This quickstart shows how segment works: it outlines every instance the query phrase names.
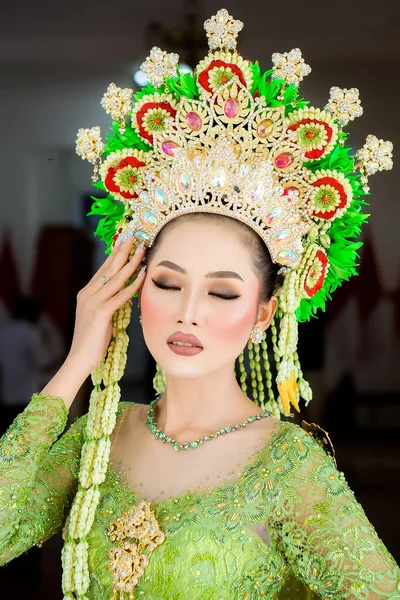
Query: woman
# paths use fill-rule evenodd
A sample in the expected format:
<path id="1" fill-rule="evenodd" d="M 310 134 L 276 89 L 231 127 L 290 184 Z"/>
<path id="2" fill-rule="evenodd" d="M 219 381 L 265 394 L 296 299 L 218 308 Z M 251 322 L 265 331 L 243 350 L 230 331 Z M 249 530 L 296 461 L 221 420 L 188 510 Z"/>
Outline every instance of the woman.
<path id="1" fill-rule="evenodd" d="M 106 215 L 98 230 L 113 251 L 78 297 L 74 339 L 66 362 L 50 383 L 31 402 L 2 439 L 0 559 L 1 565 L 62 529 L 65 542 L 62 555 L 64 598 L 231 599 L 277 598 L 291 572 L 320 598 L 395 599 L 400 594 L 399 570 L 337 467 L 325 433 L 318 443 L 318 427 L 301 427 L 280 416 L 291 417 L 290 404 L 299 410 L 299 398 L 312 399 L 297 358 L 297 319 L 320 307 L 334 287 L 328 273 L 339 273 L 335 254 L 323 251 L 335 237 L 334 219 L 344 240 L 343 218 L 349 206 L 355 209 L 358 183 L 335 171 L 313 172 L 302 164 L 334 151 L 346 171 L 345 150 L 335 120 L 321 112 L 307 119 L 298 111 L 290 122 L 277 103 L 302 104 L 278 61 L 267 88 L 264 77 L 256 79 L 256 68 L 233 52 L 210 54 L 197 68 L 198 97 L 189 78 L 175 78 L 169 73 L 174 60 L 154 48 L 146 68 L 152 86 L 136 98 L 131 125 L 124 123 L 123 99 L 130 95 L 110 88 L 103 104 L 115 117 L 115 139 L 110 142 L 99 174 L 108 197 L 93 208 Z M 149 407 L 119 401 L 119 381 L 124 370 L 131 299 L 137 292 L 145 341 L 158 366 L 155 387 L 158 393 Z M 223 10 L 205 24 L 212 48 L 231 45 L 240 25 Z M 78 389 L 91 372 L 94 384 L 89 413 L 78 420 L 57 442 Z M 103 150 L 97 131 L 85 132 L 78 141 L 78 151 L 95 163 Z M 265 335 L 271 327 L 279 396 L 274 395 Z M 248 342 L 251 377 L 246 374 L 242 351 Z M 354 209 L 351 214 L 358 228 L 364 218 Z M 238 384 L 234 369 L 238 356 L 241 376 Z M 245 392 L 250 380 L 254 403 Z M 328 255 L 336 268 L 328 271 Z M 181 96 L 179 107 L 171 92 Z M 308 71 L 302 65 L 297 77 Z"/>

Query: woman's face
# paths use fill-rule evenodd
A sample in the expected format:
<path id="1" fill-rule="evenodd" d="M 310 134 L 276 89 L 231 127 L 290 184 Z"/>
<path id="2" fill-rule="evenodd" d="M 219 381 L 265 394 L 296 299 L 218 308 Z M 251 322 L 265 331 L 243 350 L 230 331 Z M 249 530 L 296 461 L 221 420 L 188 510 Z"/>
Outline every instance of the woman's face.
<path id="1" fill-rule="evenodd" d="M 151 354 L 168 375 L 175 377 L 199 377 L 233 363 L 245 347 L 252 329 L 256 324 L 259 308 L 259 279 L 252 269 L 252 262 L 249 252 L 235 234 L 235 229 L 200 219 L 195 222 L 178 222 L 166 233 L 148 265 L 146 278 L 140 292 L 140 301 L 144 338 Z M 195 335 L 200 341 L 203 349 L 199 353 L 189 356 L 176 354 L 167 339 L 176 332 Z M 274 313 L 275 297 L 267 306 L 263 305 L 262 317 L 268 319 Z M 228 299 L 219 296 L 233 297 Z"/>

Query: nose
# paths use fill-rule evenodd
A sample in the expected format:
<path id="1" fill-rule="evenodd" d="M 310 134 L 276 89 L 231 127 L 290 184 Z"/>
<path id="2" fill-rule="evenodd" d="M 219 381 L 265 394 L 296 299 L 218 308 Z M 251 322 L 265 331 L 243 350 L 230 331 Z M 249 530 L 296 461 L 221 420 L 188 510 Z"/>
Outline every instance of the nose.
<path id="1" fill-rule="evenodd" d="M 190 290 L 185 290 L 181 296 L 181 301 L 178 310 L 177 323 L 186 324 L 199 326 L 203 323 L 204 317 L 202 313 L 202 303 L 198 293 L 194 289 Z"/>

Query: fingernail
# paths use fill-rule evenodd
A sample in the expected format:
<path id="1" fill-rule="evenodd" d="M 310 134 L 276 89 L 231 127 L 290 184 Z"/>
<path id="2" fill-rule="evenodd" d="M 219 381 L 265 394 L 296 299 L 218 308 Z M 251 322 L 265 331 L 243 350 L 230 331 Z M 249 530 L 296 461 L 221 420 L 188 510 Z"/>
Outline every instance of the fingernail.
<path id="1" fill-rule="evenodd" d="M 135 255 L 139 253 L 144 246 L 144 242 L 141 242 L 138 246 L 135 251 Z"/>
<path id="2" fill-rule="evenodd" d="M 138 274 L 138 277 L 141 277 L 144 273 L 146 271 L 147 265 L 144 265 L 141 269 Z"/>
<path id="3" fill-rule="evenodd" d="M 116 245 L 120 245 L 121 243 L 125 243 L 130 241 L 131 240 L 133 236 L 133 232 L 129 230 L 128 231 L 124 231 L 120 233 L 116 241 Z"/>

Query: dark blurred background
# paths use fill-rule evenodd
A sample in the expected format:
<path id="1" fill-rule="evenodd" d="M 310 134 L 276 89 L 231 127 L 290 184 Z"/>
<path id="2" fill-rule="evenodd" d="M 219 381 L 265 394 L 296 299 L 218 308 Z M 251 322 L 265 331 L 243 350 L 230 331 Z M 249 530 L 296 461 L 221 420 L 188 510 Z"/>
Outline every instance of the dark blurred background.
<path id="1" fill-rule="evenodd" d="M 327 429 L 335 446 L 338 464 L 382 539 L 397 561 L 400 557 L 400 526 L 397 514 L 400 465 L 400 388 L 399 219 L 397 150 L 400 146 L 398 106 L 400 50 L 400 6 L 397 1 L 369 2 L 356 0 L 262 3 L 257 1 L 193 2 L 183 0 L 132 2 L 21 0 L 17 3 L 3 3 L 0 12 L 0 161 L 2 176 L 0 244 L 0 311 L 1 341 L 7 357 L 3 363 L 0 433 L 4 431 L 14 417 L 59 368 L 69 347 L 73 330 L 76 294 L 104 259 L 104 244 L 91 236 L 97 220 L 85 216 L 91 206 L 91 166 L 75 155 L 75 139 L 78 128 L 100 125 L 104 136 L 111 123 L 99 102 L 109 83 L 139 89 L 133 78 L 153 45 L 179 53 L 182 62 L 192 68 L 208 52 L 203 22 L 223 7 L 246 25 L 239 36 L 239 52 L 250 60 L 258 59 L 263 70 L 271 67 L 271 54 L 299 47 L 314 71 L 300 84 L 300 94 L 321 108 L 327 103 L 330 86 L 358 87 L 365 114 L 349 124 L 350 144 L 357 151 L 369 133 L 394 142 L 394 170 L 371 178 L 370 222 L 363 231 L 364 246 L 360 252 L 360 274 L 336 292 L 326 316 L 300 327 L 300 353 L 304 369 L 314 388 L 314 399 L 300 416 Z M 0 598 L 60 598 L 60 539 L 57 535 L 40 550 L 35 548 L 0 570 Z M 155 364 L 145 348 L 134 301 L 128 364 L 123 382 L 123 399 L 147 403 L 153 398 L 152 381 Z M 18 335 L 35 358 L 23 372 L 24 383 L 15 393 L 10 382 L 18 376 Z M 89 381 L 82 389 L 71 410 L 70 420 L 86 411 L 90 388 Z"/>

